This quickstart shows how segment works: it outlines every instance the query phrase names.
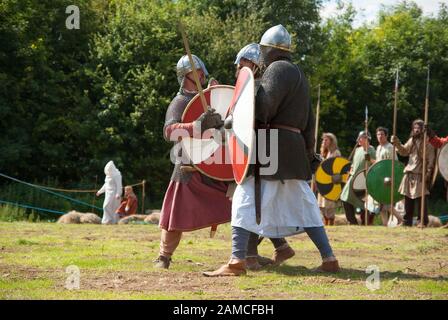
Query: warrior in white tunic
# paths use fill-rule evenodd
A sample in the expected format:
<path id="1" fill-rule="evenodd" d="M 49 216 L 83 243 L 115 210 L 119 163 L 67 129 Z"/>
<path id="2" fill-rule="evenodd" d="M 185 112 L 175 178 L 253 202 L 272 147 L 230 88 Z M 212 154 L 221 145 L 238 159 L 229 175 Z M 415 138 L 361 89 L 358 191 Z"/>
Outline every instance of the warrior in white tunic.
<path id="1" fill-rule="evenodd" d="M 291 248 L 285 238 L 269 238 L 275 249 L 272 259 L 267 258 L 259 255 L 257 247 L 263 238 L 258 236 L 256 233 L 251 233 L 249 238 L 246 262 L 247 269 L 252 270 L 257 270 L 267 265 L 279 265 L 291 258 L 295 255 L 295 251 Z M 237 55 L 235 62 L 237 67 L 236 74 L 237 78 L 241 68 L 246 67 L 250 68 L 253 71 L 255 80 L 255 93 L 259 86 L 261 78 L 261 61 L 260 45 L 257 43 L 251 43 L 242 48 Z"/>
<path id="2" fill-rule="evenodd" d="M 249 174 L 251 176 L 242 184 L 237 186 L 232 200 L 232 256 L 229 262 L 213 272 L 204 272 L 205 276 L 224 276 L 245 274 L 248 238 L 251 232 L 270 238 L 280 238 L 306 232 L 320 251 L 323 261 L 322 265 L 317 269 L 321 271 L 338 272 L 339 266 L 325 232 L 316 199 L 307 182 L 311 177 L 310 161 L 314 153 L 314 117 L 311 106 L 308 81 L 300 68 L 291 62 L 291 38 L 284 26 L 278 25 L 266 31 L 260 42 L 262 58 L 262 63 L 265 68 L 256 96 L 255 109 L 256 127 L 267 131 L 266 145 L 257 145 L 278 161 L 277 171 L 272 174 L 264 170 L 273 164 L 260 165 L 256 164 Z M 270 139 L 272 130 L 278 130 L 278 142 L 273 144 L 277 150 L 270 150 Z M 258 130 L 257 141 L 264 141 L 258 137 L 264 130 Z M 277 152 L 278 157 L 273 157 L 271 152 Z M 255 198 L 256 191 L 260 196 Z M 259 170 L 260 178 L 256 178 Z"/>

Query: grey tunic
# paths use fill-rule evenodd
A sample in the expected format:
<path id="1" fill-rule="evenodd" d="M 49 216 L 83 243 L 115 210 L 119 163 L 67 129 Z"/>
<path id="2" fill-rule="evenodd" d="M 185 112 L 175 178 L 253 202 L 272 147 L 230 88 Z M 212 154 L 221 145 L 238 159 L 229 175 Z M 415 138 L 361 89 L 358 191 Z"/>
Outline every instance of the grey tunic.
<path id="1" fill-rule="evenodd" d="M 276 173 L 271 175 L 262 175 L 262 179 L 275 180 L 284 180 L 288 179 L 311 180 L 311 172 L 309 160 L 313 153 L 314 143 L 314 117 L 311 106 L 308 81 L 300 68 L 292 63 L 287 56 L 283 56 L 269 65 L 262 76 L 256 96 L 255 118 L 259 124 L 280 124 L 300 129 L 302 133 L 298 133 L 283 129 L 278 129 L 278 169 Z M 268 139 L 266 148 L 269 155 L 269 139 Z"/>

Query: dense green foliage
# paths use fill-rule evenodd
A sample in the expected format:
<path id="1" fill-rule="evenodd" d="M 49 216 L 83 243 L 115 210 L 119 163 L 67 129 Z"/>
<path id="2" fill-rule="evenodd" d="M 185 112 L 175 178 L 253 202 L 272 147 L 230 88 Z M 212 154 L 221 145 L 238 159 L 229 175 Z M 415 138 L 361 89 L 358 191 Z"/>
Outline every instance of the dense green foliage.
<path id="1" fill-rule="evenodd" d="M 79 30 L 68 30 L 65 26 L 67 2 L 60 0 L 49 1 L 27 0 L 1 0 L 0 8 L 0 171 L 27 181 L 58 181 L 61 186 L 74 186 L 82 180 L 92 189 L 98 176 L 98 186 L 102 181 L 103 167 L 108 160 L 113 160 L 122 172 L 125 185 L 147 179 L 151 204 L 160 203 L 172 169 L 169 159 L 170 145 L 162 140 L 162 129 L 166 108 L 178 89 L 174 66 L 184 51 L 177 23 L 181 18 L 186 26 L 193 52 L 204 60 L 210 73 L 222 83 L 232 84 L 234 80 L 234 58 L 240 48 L 250 42 L 257 42 L 268 27 L 282 22 L 291 32 L 294 40 L 294 60 L 303 67 L 311 81 L 315 103 L 318 82 L 322 85 L 321 131 L 331 131 L 337 135 L 344 153 L 348 155 L 358 131 L 362 129 L 365 105 L 369 106 L 371 129 L 379 125 L 391 126 L 392 118 L 394 71 L 400 67 L 400 92 L 398 136 L 405 141 L 412 119 L 423 116 L 425 93 L 426 64 L 431 64 L 430 123 L 442 134 L 448 134 L 444 125 L 448 120 L 448 84 L 445 80 L 448 73 L 448 11 L 443 5 L 437 17 L 425 17 L 415 3 L 406 2 L 382 11 L 375 24 L 354 28 L 351 23 L 354 16 L 352 8 L 341 8 L 339 17 L 322 22 L 318 13 L 323 0 L 286 0 L 280 1 L 228 0 L 174 1 L 152 0 L 76 0 L 81 12 L 81 26 Z"/>
<path id="2" fill-rule="evenodd" d="M 448 120 L 448 83 L 444 80 L 448 73 L 448 12 L 446 7 L 442 7 L 437 18 L 423 17 L 420 9 L 414 3 L 402 3 L 386 11 L 380 12 L 379 22 L 374 25 L 366 25 L 354 30 L 351 24 L 355 14 L 349 6 L 338 18 L 330 20 L 323 28 L 322 32 L 326 37 L 325 48 L 320 55 L 315 73 L 311 75 L 313 82 L 322 84 L 322 118 L 321 129 L 335 132 L 345 153 L 349 153 L 355 142 L 357 132 L 364 128 L 364 115 L 365 105 L 369 107 L 370 129 L 372 133 L 377 126 L 386 126 L 392 130 L 395 74 L 398 67 L 400 74 L 397 133 L 403 142 L 407 140 L 410 132 L 411 123 L 415 118 L 424 118 L 424 110 L 426 87 L 427 65 L 431 67 L 429 121 L 440 134 L 447 134 L 445 126 Z"/>

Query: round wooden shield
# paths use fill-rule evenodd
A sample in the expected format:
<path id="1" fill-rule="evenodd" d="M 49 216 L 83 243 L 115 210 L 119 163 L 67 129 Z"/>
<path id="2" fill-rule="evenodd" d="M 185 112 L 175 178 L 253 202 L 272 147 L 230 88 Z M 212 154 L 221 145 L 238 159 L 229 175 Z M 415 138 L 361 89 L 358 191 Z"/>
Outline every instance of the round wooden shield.
<path id="1" fill-rule="evenodd" d="M 203 137 L 187 137 L 182 139 L 182 149 L 186 152 L 194 167 L 203 174 L 211 178 L 222 181 L 234 181 L 233 173 L 225 143 L 218 139 L 214 139 L 215 129 L 206 130 Z M 225 119 L 228 110 L 233 98 L 234 87 L 226 85 L 216 85 L 208 88 L 203 91 L 208 105 L 221 115 L 222 119 Z M 187 123 L 192 122 L 199 118 L 204 112 L 199 93 L 191 100 L 185 109 L 182 118 L 182 123 Z"/>
<path id="2" fill-rule="evenodd" d="M 242 184 L 246 179 L 246 175 L 250 164 L 254 162 L 255 156 L 255 136 L 254 125 L 255 95 L 254 78 L 252 70 L 244 66 L 240 71 L 235 87 L 233 98 L 228 111 L 226 122 L 230 123 L 229 128 L 226 130 L 227 144 L 233 171 L 233 176 L 237 184 Z"/>
<path id="3" fill-rule="evenodd" d="M 339 200 L 342 190 L 344 186 L 348 179 L 348 174 L 350 170 L 350 161 L 345 158 L 341 157 L 333 157 L 325 160 L 321 163 L 316 171 L 315 175 L 316 181 L 316 185 L 319 192 L 323 197 L 329 200 L 335 201 Z"/>
<path id="4" fill-rule="evenodd" d="M 367 186 L 366 183 L 366 170 L 364 169 L 355 174 L 352 182 L 351 187 L 354 193 L 361 201 L 365 202 L 365 195 Z"/>
<path id="5" fill-rule="evenodd" d="M 440 173 L 447 182 L 448 180 L 448 144 L 445 144 L 441 149 L 438 156 L 438 161 L 437 161 Z"/>
<path id="6" fill-rule="evenodd" d="M 388 159 L 376 162 L 373 166 L 372 165 L 369 169 L 367 173 L 367 179 L 366 181 L 369 194 L 373 199 L 382 204 L 391 204 L 391 190 L 392 160 Z M 394 165 L 395 169 L 394 176 L 394 204 L 404 198 L 398 191 L 401 182 L 404 175 L 404 165 L 396 159 Z"/>

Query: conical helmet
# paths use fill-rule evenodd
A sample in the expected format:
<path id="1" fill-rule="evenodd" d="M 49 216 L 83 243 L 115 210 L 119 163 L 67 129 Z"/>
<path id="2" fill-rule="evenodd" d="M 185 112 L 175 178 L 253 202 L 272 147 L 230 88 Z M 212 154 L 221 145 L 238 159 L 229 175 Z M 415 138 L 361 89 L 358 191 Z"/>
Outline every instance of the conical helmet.
<path id="1" fill-rule="evenodd" d="M 260 45 L 272 47 L 276 48 L 290 52 L 291 50 L 291 37 L 289 33 L 280 23 L 279 25 L 272 27 L 265 32 L 261 38 Z"/>

